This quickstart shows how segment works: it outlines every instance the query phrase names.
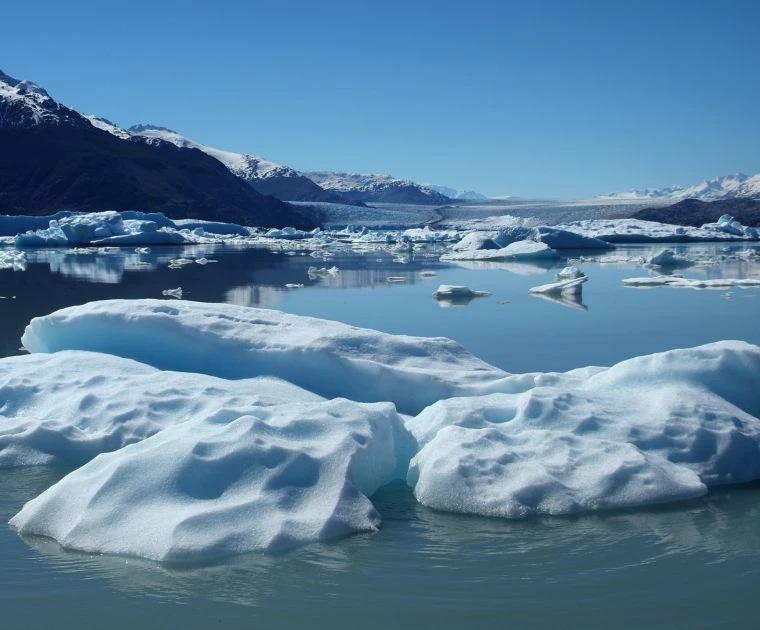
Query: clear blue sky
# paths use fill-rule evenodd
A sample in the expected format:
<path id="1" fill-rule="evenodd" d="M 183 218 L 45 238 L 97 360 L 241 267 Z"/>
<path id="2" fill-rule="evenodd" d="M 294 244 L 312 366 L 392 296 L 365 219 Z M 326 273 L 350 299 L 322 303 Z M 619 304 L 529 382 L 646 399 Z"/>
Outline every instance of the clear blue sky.
<path id="1" fill-rule="evenodd" d="M 633 187 L 690 184 L 710 176 L 760 169 L 760 0 L 629 0 L 477 1 L 291 2 L 57 1 L 43 1 L 3 5 L 0 68 L 12 76 L 34 80 L 64 104 L 111 119 L 124 127 L 142 121 L 167 126 L 212 146 L 257 154 L 297 168 L 381 172 L 499 195 L 582 197 Z"/>

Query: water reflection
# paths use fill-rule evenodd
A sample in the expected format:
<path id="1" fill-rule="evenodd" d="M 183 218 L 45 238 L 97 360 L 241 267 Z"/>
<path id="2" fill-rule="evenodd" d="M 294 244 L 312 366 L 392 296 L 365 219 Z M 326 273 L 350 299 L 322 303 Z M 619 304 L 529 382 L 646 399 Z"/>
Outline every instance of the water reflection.
<path id="1" fill-rule="evenodd" d="M 610 574 L 639 572 L 677 553 L 681 570 L 716 562 L 729 562 L 735 557 L 760 559 L 760 488 L 745 487 L 716 492 L 705 499 L 671 507 L 630 512 L 615 512 L 569 518 L 540 518 L 512 521 L 439 513 L 418 505 L 407 488 L 399 484 L 381 490 L 373 499 L 385 520 L 379 534 L 365 534 L 328 544 L 311 545 L 282 555 L 249 554 L 217 565 L 176 569 L 137 559 L 93 555 L 64 551 L 56 542 L 38 537 L 24 540 L 44 562 L 34 566 L 40 577 L 49 571 L 102 579 L 121 592 L 179 602 L 201 599 L 247 606 L 280 609 L 296 598 L 307 608 L 323 606 L 330 598 L 356 597 L 358 602 L 368 602 L 377 588 L 385 600 L 403 601 L 424 592 L 425 601 L 416 605 L 440 606 L 479 597 L 479 588 L 487 589 L 489 599 L 530 585 L 574 581 L 582 574 L 595 574 L 594 579 L 607 579 Z"/>

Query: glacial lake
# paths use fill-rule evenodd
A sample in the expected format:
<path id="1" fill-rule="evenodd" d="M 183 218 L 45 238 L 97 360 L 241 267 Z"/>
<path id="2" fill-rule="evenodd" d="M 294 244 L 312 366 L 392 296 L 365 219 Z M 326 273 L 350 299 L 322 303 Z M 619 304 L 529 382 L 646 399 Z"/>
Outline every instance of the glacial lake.
<path id="1" fill-rule="evenodd" d="M 3 628 L 323 627 L 328 628 L 484 627 L 687 628 L 755 627 L 760 608 L 760 484 L 725 488 L 698 500 L 662 507 L 577 516 L 512 521 L 446 514 L 422 507 L 402 484 L 385 487 L 372 498 L 384 521 L 380 532 L 302 548 L 282 555 L 248 555 L 214 565 L 177 570 L 135 559 L 67 552 L 50 539 L 20 539 L 5 523 L 21 506 L 68 471 L 46 468 L 0 470 L 0 608 Z M 580 301 L 565 304 L 529 295 L 528 288 L 551 282 L 564 261 L 547 268 L 528 264 L 449 264 L 438 261 L 441 250 L 432 245 L 406 257 L 386 250 L 354 251 L 349 247 L 318 258 L 306 252 L 212 246 L 80 252 L 57 250 L 29 252 L 26 271 L 0 270 L 0 355 L 20 354 L 20 336 L 29 319 L 71 305 L 107 298 L 165 298 L 162 291 L 181 288 L 184 299 L 258 306 L 331 319 L 393 333 L 451 337 L 483 359 L 511 372 L 561 371 L 587 365 L 609 365 L 629 357 L 724 339 L 739 339 L 760 345 L 760 288 L 710 290 L 625 288 L 621 280 L 650 274 L 636 259 L 649 256 L 664 246 L 623 246 L 610 253 L 624 262 L 574 261 L 589 276 Z M 744 245 L 702 244 L 667 247 L 713 262 L 677 271 L 690 278 L 760 277 L 760 259 L 736 257 Z M 460 306 L 437 303 L 430 295 L 439 284 L 464 285 L 493 294 Z M 214 260 L 172 268 L 168 262 L 178 258 Z M 309 273 L 310 267 L 340 271 Z"/>

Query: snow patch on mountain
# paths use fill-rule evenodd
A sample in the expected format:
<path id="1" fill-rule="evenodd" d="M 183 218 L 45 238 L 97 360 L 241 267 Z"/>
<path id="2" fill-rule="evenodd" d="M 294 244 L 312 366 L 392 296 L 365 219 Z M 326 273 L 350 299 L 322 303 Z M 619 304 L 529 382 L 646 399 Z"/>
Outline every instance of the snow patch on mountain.
<path id="1" fill-rule="evenodd" d="M 709 179 L 688 187 L 676 185 L 658 189 L 633 189 L 623 192 L 611 193 L 598 197 L 602 199 L 622 199 L 633 200 L 656 199 L 671 199 L 675 200 L 692 199 L 698 199 L 704 201 L 712 201 L 736 198 L 760 198 L 760 173 L 750 176 L 740 173 Z"/>
<path id="2" fill-rule="evenodd" d="M 256 156 L 217 149 L 197 142 L 182 135 L 175 131 L 159 126 L 141 124 L 130 127 L 128 131 L 133 135 L 149 139 L 159 139 L 183 148 L 191 148 L 200 150 L 222 162 L 234 174 L 249 182 L 255 180 L 277 177 L 291 177 L 296 178 L 300 175 L 293 169 L 264 159 Z"/>
<path id="3" fill-rule="evenodd" d="M 70 124 L 82 116 L 64 107 L 51 98 L 47 92 L 40 86 L 30 81 L 16 79 L 0 71 L 0 128 L 35 126 L 43 124 Z"/>
<path id="4" fill-rule="evenodd" d="M 338 193 L 355 200 L 382 202 L 447 204 L 451 199 L 428 186 L 417 183 L 411 180 L 396 178 L 391 175 L 374 173 L 368 174 L 326 171 L 311 171 L 301 173 L 325 189 Z"/>

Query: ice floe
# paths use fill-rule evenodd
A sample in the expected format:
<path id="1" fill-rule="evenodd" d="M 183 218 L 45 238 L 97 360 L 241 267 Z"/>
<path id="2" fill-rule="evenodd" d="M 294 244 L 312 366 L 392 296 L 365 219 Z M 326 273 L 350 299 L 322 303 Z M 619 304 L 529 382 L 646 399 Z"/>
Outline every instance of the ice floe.
<path id="1" fill-rule="evenodd" d="M 67 308 L 29 322 L 22 343 L 34 354 L 0 360 L 0 465 L 84 464 L 24 507 L 11 521 L 21 533 L 49 536 L 76 550 L 141 556 L 165 562 L 202 562 L 252 550 L 275 550 L 379 527 L 381 517 L 369 502 L 374 491 L 394 479 L 406 478 L 420 502 L 435 509 L 512 518 L 538 514 L 559 515 L 682 500 L 700 496 L 713 486 L 760 480 L 760 347 L 728 341 L 630 359 L 610 368 L 588 367 L 564 373 L 508 374 L 478 359 L 450 340 L 393 335 L 330 321 L 232 305 L 156 300 L 111 300 Z M 586 276 L 569 267 L 559 282 L 581 282 Z"/>
<path id="2" fill-rule="evenodd" d="M 533 241 L 526 240 L 522 241 L 516 241 L 504 247 L 496 249 L 463 250 L 451 252 L 441 256 L 441 260 L 462 261 L 516 261 L 549 260 L 555 259 L 559 257 L 556 251 L 544 243 Z"/>
<path id="3" fill-rule="evenodd" d="M 741 279 L 733 278 L 711 279 L 697 279 L 685 278 L 678 276 L 657 276 L 653 277 L 627 278 L 622 281 L 624 285 L 632 287 L 667 287 L 701 289 L 747 288 L 756 287 L 760 287 L 760 278 L 747 278 Z"/>
<path id="4" fill-rule="evenodd" d="M 714 224 L 707 224 L 701 227 L 680 226 L 636 219 L 610 219 L 606 220 L 583 220 L 556 226 L 559 228 L 610 243 L 682 242 L 750 240 L 758 240 L 758 233 L 755 228 L 729 229 L 735 226 L 732 220 Z"/>
<path id="5" fill-rule="evenodd" d="M 314 403 L 298 402 L 251 408 L 243 412 L 224 408 L 206 417 L 174 425 L 141 442 L 98 457 L 72 473 L 27 504 L 10 522 L 20 533 L 50 536 L 67 548 L 93 552 L 137 556 L 170 563 L 200 562 L 257 550 L 278 551 L 302 544 L 378 529 L 381 518 L 367 496 L 405 473 L 398 465 L 408 457 L 408 438 L 391 403 L 362 404 L 339 399 Z"/>
<path id="6" fill-rule="evenodd" d="M 466 286 L 452 285 L 440 285 L 432 295 L 434 299 L 438 301 L 441 306 L 463 306 L 468 304 L 473 300 L 477 298 L 490 296 L 492 294 L 485 291 L 473 290 Z"/>
<path id="7" fill-rule="evenodd" d="M 744 482 L 760 478 L 760 348 L 741 342 L 721 342 L 686 350 L 677 350 L 628 360 L 591 376 L 577 387 L 538 387 L 518 395 L 496 394 L 484 397 L 443 400 L 429 407 L 408 423 L 421 449 L 412 460 L 408 478 L 419 501 L 440 510 L 516 518 L 533 514 L 564 514 L 592 510 L 627 507 L 692 498 L 705 493 L 707 486 Z"/>

